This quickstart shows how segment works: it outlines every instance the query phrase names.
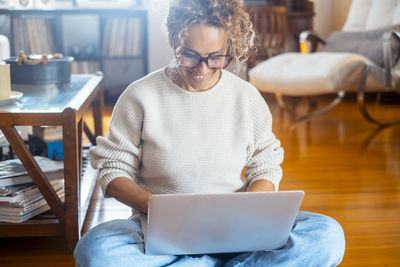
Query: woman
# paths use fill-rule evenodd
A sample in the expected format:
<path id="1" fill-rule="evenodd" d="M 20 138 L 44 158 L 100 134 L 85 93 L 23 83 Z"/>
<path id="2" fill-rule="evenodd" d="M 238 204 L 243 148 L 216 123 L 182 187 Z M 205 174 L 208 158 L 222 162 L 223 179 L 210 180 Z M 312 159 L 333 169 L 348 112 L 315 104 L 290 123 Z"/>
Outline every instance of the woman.
<path id="1" fill-rule="evenodd" d="M 279 250 L 230 255 L 176 256 L 151 256 L 144 254 L 141 227 L 138 216 L 140 212 L 146 213 L 149 199 L 152 194 L 167 193 L 217 193 L 243 191 L 277 191 L 282 174 L 280 166 L 283 159 L 283 150 L 272 132 L 272 118 L 266 103 L 254 87 L 231 73 L 224 70 L 232 60 L 243 61 L 248 58 L 254 35 L 248 14 L 244 11 L 240 0 L 172 0 L 167 22 L 170 42 L 176 56 L 176 64 L 154 72 L 130 85 L 121 96 L 114 109 L 107 138 L 98 137 L 97 146 L 91 149 L 91 164 L 100 171 L 99 183 L 105 195 L 116 199 L 133 208 L 133 216 L 128 220 L 115 220 L 99 225 L 84 235 L 77 245 L 74 256 L 78 266 L 215 266 L 225 264 L 229 266 L 263 266 L 267 265 L 296 266 L 331 266 L 340 263 L 344 249 L 344 236 L 340 225 L 329 217 L 303 212 L 299 213 L 287 245 Z M 246 181 L 242 179 L 240 173 L 246 166 Z"/>

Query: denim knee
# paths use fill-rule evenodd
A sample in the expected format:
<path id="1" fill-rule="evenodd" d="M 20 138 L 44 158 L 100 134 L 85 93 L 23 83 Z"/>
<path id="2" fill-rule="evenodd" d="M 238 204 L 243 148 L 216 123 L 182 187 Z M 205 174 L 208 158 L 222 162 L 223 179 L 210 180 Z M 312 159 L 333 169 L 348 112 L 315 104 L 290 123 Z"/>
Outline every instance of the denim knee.
<path id="1" fill-rule="evenodd" d="M 126 220 L 114 220 L 107 222 L 103 223 L 93 228 L 84 235 L 82 237 L 79 241 L 75 249 L 74 253 L 74 257 L 78 267 L 80 264 L 78 263 L 85 263 L 86 266 L 90 266 L 89 262 L 93 262 L 95 258 L 97 262 L 103 259 L 105 263 L 110 259 L 106 256 L 110 253 L 110 245 L 114 242 L 110 242 L 110 239 L 117 238 L 126 234 L 132 234 L 138 230 L 136 230 L 137 226 L 134 221 Z M 138 233 L 136 233 L 139 242 L 141 238 Z M 129 235 L 132 237 L 133 235 Z"/>
<path id="2" fill-rule="evenodd" d="M 321 247 L 319 250 L 320 256 L 326 260 L 328 264 L 325 266 L 334 266 L 338 265 L 341 261 L 343 257 L 345 249 L 345 239 L 344 232 L 341 226 L 337 221 L 332 218 L 328 216 L 316 214 L 314 220 L 316 224 L 314 225 L 319 228 L 320 240 L 319 244 Z"/>

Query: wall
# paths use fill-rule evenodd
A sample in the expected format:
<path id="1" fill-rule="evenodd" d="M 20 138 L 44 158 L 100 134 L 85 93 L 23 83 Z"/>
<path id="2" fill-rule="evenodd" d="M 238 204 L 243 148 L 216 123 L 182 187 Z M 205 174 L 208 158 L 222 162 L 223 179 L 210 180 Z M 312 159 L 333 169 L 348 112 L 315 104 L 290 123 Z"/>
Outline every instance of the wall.
<path id="1" fill-rule="evenodd" d="M 149 9 L 148 18 L 148 27 L 149 61 L 149 73 L 169 64 L 174 57 L 173 52 L 169 45 L 167 33 L 165 24 L 168 13 L 168 2 L 170 1 L 153 0 L 152 4 L 152 8 Z"/>

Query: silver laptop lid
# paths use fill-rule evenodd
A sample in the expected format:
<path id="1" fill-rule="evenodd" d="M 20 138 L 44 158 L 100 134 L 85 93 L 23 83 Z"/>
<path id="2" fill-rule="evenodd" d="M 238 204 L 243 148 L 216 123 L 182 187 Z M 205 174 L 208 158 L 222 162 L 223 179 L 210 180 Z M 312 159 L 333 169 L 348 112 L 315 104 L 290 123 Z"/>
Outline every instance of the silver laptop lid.
<path id="1" fill-rule="evenodd" d="M 154 195 L 150 200 L 148 218 L 144 231 L 146 238 L 145 250 L 147 254 L 166 254 L 179 255 L 251 251 L 270 250 L 280 248 L 286 244 L 302 200 L 304 195 L 304 191 L 281 191 L 279 192 L 265 192 L 249 193 L 245 192 L 226 194 L 188 194 L 166 195 Z"/>

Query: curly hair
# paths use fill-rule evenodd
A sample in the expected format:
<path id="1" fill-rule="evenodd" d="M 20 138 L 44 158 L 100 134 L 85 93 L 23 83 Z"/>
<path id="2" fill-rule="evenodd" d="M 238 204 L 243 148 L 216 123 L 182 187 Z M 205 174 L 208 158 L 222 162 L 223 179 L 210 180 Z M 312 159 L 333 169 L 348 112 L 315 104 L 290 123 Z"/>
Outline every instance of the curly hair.
<path id="1" fill-rule="evenodd" d="M 228 47 L 227 53 L 231 55 L 235 61 L 242 63 L 250 57 L 254 48 L 255 33 L 248 13 L 244 10 L 242 0 L 171 0 L 169 12 L 166 24 L 170 41 L 173 49 L 178 50 L 182 47 L 187 36 L 189 28 L 193 25 L 199 24 L 220 27 L 227 31 L 228 35 Z"/>

